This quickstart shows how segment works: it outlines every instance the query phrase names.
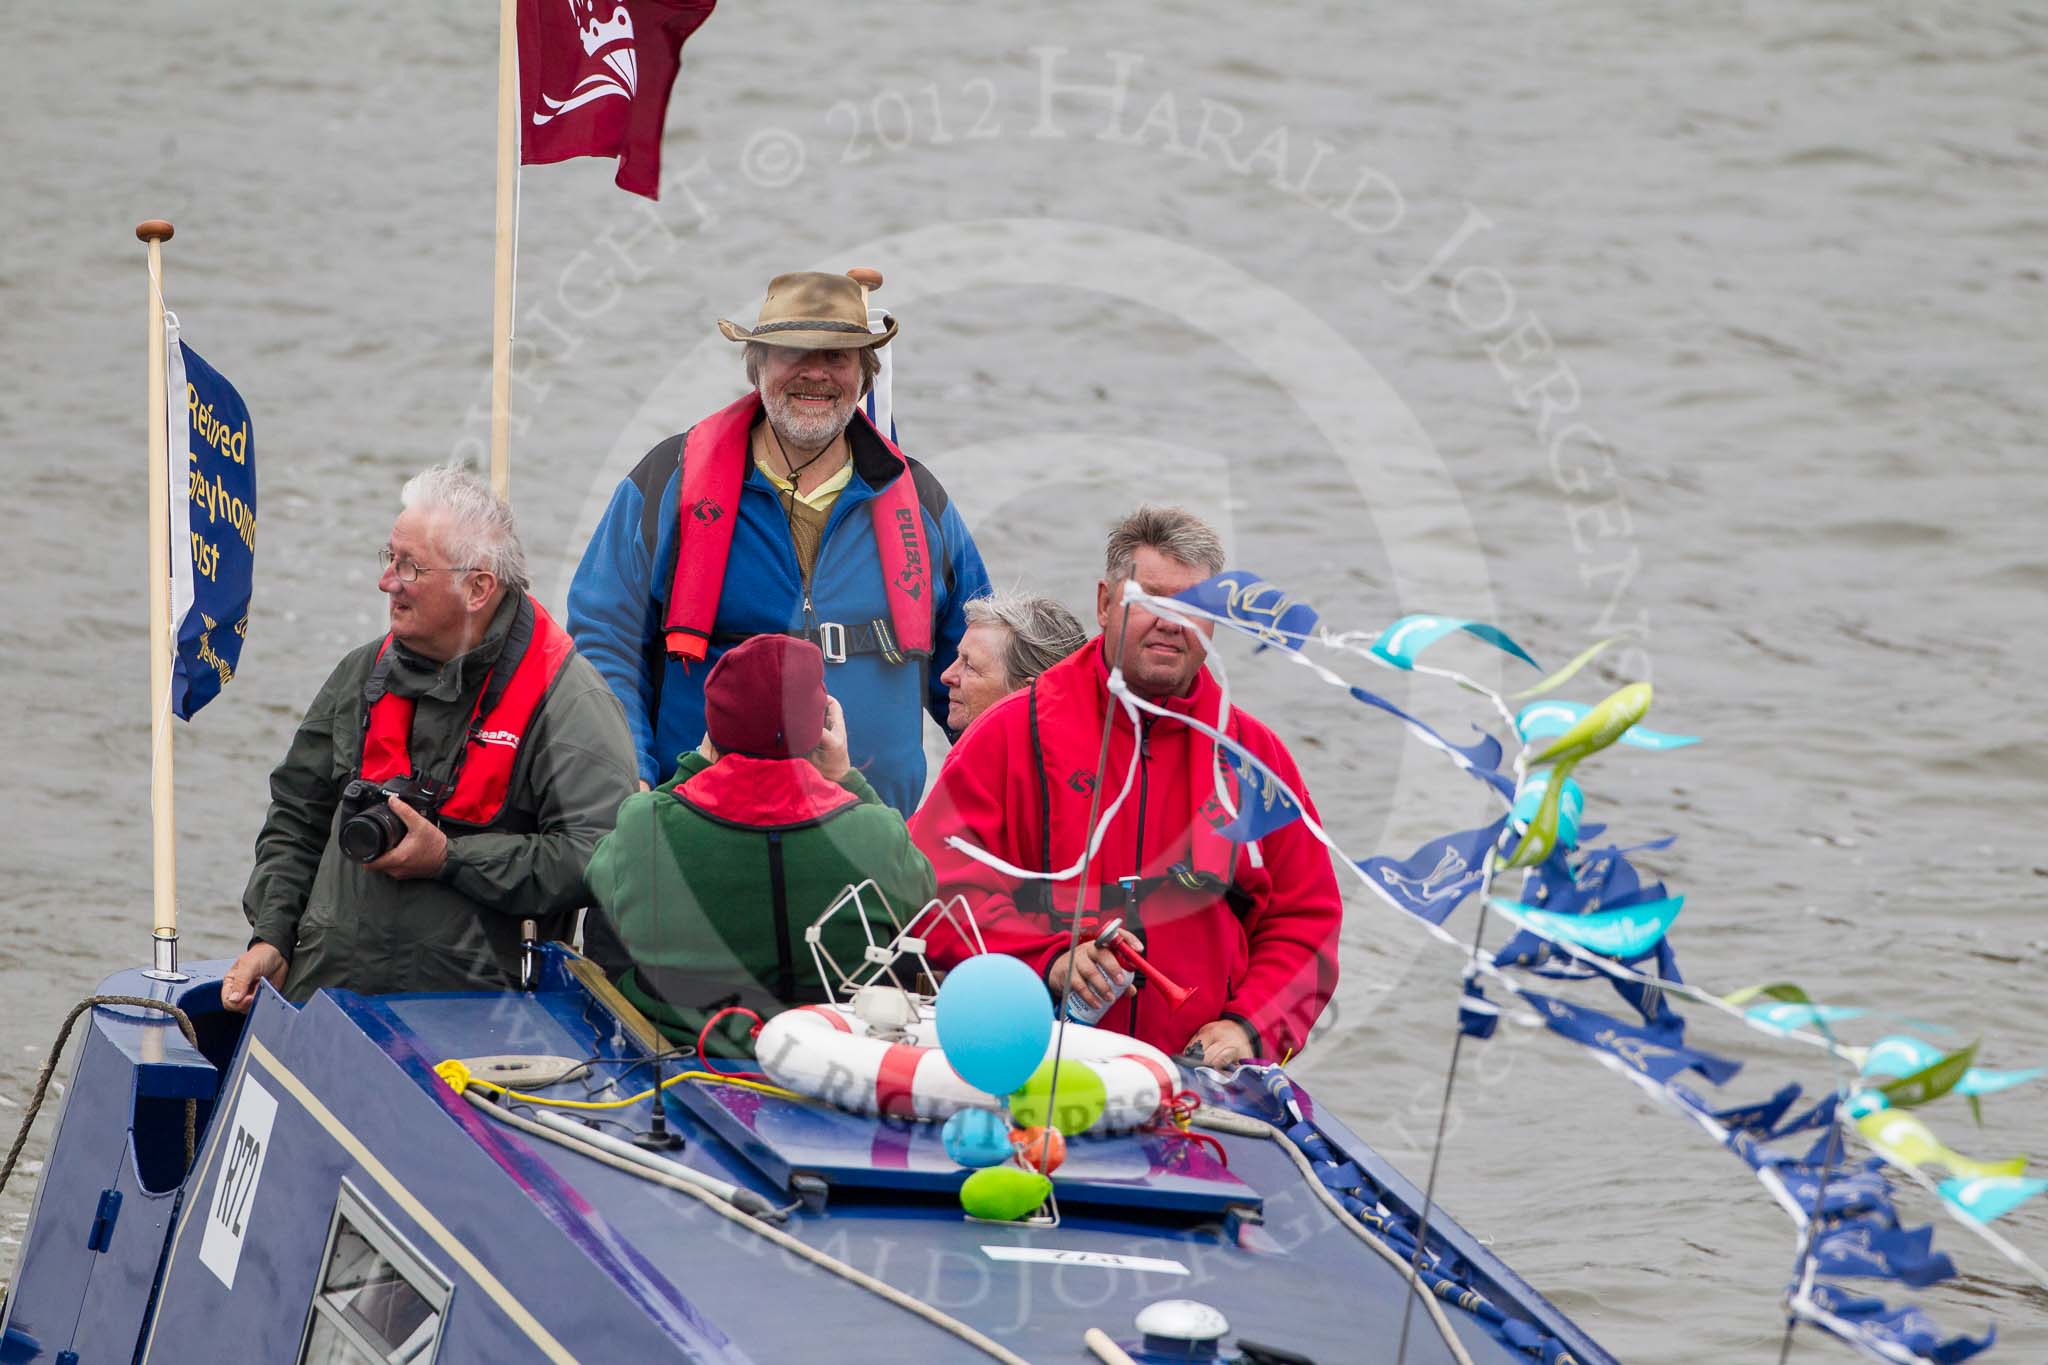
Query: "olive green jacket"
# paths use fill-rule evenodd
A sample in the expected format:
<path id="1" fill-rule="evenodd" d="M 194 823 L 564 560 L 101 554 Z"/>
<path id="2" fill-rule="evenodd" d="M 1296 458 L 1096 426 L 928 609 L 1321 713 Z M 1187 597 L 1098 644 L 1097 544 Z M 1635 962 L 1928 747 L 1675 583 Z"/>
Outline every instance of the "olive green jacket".
<path id="1" fill-rule="evenodd" d="M 502 814 L 487 831 L 449 831 L 447 861 L 436 878 L 398 880 L 343 856 L 336 840 L 342 790 L 360 771 L 364 713 L 363 690 L 382 640 L 357 648 L 340 662 L 316 696 L 271 780 L 271 806 L 255 845 L 255 860 L 242 903 L 255 938 L 277 947 L 291 961 L 283 993 L 301 1003 L 320 987 L 337 986 L 367 993 L 500 989 L 516 984 L 521 919 L 538 920 L 541 938 L 565 937 L 583 896 L 582 875 L 590 854 L 637 783 L 637 762 L 620 704 L 594 667 L 573 654 L 557 675 L 519 748 Z M 465 740 L 470 714 L 525 597 L 509 594 L 476 649 L 440 666 L 393 643 L 388 690 L 417 700 L 410 745 L 416 773 L 447 779 Z"/>
<path id="2" fill-rule="evenodd" d="M 693 751 L 682 756 L 674 778 L 658 790 L 633 796 L 620 808 L 617 829 L 601 841 L 586 873 L 593 906 L 585 925 L 586 950 L 637 1007 L 675 1042 L 692 1043 L 714 1009 L 739 1004 L 766 1016 L 786 1005 L 830 999 L 804 935 L 847 886 L 872 878 L 899 923 L 908 921 L 935 893 L 931 864 L 911 842 L 904 821 L 856 769 L 833 785 L 804 760 L 720 760 L 717 767 L 745 773 L 760 790 L 727 788 L 725 804 L 713 806 L 697 778 L 715 766 Z M 874 944 L 886 944 L 895 934 L 881 902 L 870 893 L 825 924 L 822 942 L 842 970 L 851 973 L 863 969 L 863 912 Z M 705 1045 L 713 1055 L 748 1055 L 746 1021 L 732 1016 Z M 775 920 L 773 880 L 779 867 L 784 893 L 784 916 Z"/>

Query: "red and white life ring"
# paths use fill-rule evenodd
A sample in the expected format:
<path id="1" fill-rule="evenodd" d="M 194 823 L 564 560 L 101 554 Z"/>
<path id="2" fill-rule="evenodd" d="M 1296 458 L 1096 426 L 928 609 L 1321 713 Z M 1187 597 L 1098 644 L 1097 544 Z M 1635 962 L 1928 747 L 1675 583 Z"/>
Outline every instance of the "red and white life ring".
<path id="1" fill-rule="evenodd" d="M 1003 1101 L 961 1080 L 940 1050 L 931 1007 L 924 1006 L 899 1040 L 870 1035 L 867 1024 L 849 1009 L 831 1005 L 808 1005 L 789 1009 L 769 1019 L 756 1037 L 756 1055 L 767 1077 L 780 1086 L 854 1112 L 937 1122 L 964 1108 L 1000 1109 Z M 1062 1061 L 1075 1061 L 1100 1077 L 1107 1100 L 1102 1114 L 1085 1131 L 1098 1134 L 1132 1129 L 1149 1124 L 1181 1085 L 1178 1068 L 1160 1049 L 1126 1035 L 1069 1022 L 1059 1051 Z"/>

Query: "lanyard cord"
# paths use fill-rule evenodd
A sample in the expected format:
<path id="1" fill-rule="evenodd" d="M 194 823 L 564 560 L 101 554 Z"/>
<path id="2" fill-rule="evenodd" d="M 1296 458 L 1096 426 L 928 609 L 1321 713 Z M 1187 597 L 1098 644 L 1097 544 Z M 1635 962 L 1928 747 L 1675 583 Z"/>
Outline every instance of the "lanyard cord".
<path id="1" fill-rule="evenodd" d="M 785 466 L 786 476 L 792 486 L 789 492 L 792 497 L 797 495 L 796 485 L 801 474 L 831 451 L 840 438 L 836 436 L 817 452 L 801 464 L 794 464 L 788 455 L 772 422 L 766 424 L 778 454 Z"/>

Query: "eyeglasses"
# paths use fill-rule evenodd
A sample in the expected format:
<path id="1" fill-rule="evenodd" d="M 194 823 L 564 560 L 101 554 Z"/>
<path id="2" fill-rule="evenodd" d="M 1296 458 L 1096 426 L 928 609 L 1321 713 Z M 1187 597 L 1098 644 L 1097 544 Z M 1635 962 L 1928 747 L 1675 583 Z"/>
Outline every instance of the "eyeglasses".
<path id="1" fill-rule="evenodd" d="M 462 573 L 471 571 L 469 566 L 451 566 L 441 569 L 422 566 L 410 559 L 399 559 L 388 545 L 378 550 L 378 560 L 382 570 L 394 572 L 400 581 L 409 584 L 417 583 L 423 575 L 436 572 Z"/>

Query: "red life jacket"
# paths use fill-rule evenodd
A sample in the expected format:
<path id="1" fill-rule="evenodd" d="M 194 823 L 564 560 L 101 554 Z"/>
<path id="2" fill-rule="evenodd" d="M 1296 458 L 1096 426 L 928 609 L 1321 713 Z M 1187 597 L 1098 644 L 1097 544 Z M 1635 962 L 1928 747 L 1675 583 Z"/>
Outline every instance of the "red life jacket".
<path id="1" fill-rule="evenodd" d="M 1090 837 L 1089 802 L 1072 783 L 1073 774 L 1092 782 L 1100 754 L 1103 725 L 1115 723 L 1119 735 L 1103 777 L 1109 788 L 1100 795 L 1104 806 L 1114 799 L 1129 761 L 1132 727 L 1107 691 L 1107 670 L 1098 636 L 1073 658 L 1054 666 L 1030 684 L 1027 701 L 1040 816 L 1040 870 L 1052 870 L 1077 856 Z M 1194 809 L 1175 811 L 1132 793 L 1117 818 L 1118 827 L 1138 827 L 1148 863 L 1170 865 L 1171 870 L 1147 876 L 1132 867 L 1140 896 L 1169 884 L 1194 896 L 1222 899 L 1238 914 L 1241 895 L 1234 882 L 1241 846 L 1222 837 L 1220 828 L 1229 818 L 1213 795 L 1215 743 L 1191 730 L 1186 734 L 1185 771 L 1173 784 Z M 1069 924 L 1078 901 L 1105 917 L 1119 913 L 1118 878 L 1103 874 L 1107 846 L 1090 874 L 1099 884 L 1084 891 L 1077 882 L 1025 881 L 1014 895 L 1018 905 L 1051 916 L 1054 924 Z M 1214 725 L 1222 694 L 1206 670 L 1200 670 L 1188 699 L 1166 703 Z M 1233 739 L 1241 738 L 1234 708 L 1218 727 Z M 1241 782 L 1225 769 L 1234 799 L 1240 799 Z M 1074 791 L 1074 797 L 1053 798 L 1054 782 Z"/>
<path id="2" fill-rule="evenodd" d="M 574 652 L 573 641 L 530 595 L 531 629 L 522 643 L 521 621 L 516 620 L 499 659 L 489 672 L 472 711 L 467 742 L 458 766 L 455 789 L 437 811 L 442 820 L 485 827 L 496 821 L 505 804 L 518 751 L 550 686 Z M 415 774 L 409 746 L 416 701 L 384 690 L 367 700 L 360 777 L 377 783 Z M 382 669 L 373 667 L 371 687 L 382 689 Z M 380 665 L 392 642 L 388 634 L 377 655 Z"/>
<path id="3" fill-rule="evenodd" d="M 688 662 L 705 659 L 712 640 L 742 488 L 749 463 L 749 433 L 763 402 L 755 391 L 696 424 L 685 438 L 679 483 L 679 544 L 664 628 L 667 656 Z M 929 657 L 933 637 L 931 559 L 920 503 L 906 462 L 902 474 L 877 491 L 868 505 L 896 649 L 905 657 Z M 870 425 L 869 430 L 901 462 L 901 452 Z M 857 410 L 853 421 L 868 424 L 866 413 Z"/>

